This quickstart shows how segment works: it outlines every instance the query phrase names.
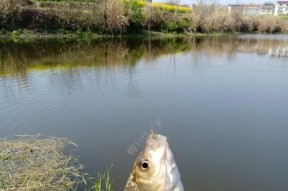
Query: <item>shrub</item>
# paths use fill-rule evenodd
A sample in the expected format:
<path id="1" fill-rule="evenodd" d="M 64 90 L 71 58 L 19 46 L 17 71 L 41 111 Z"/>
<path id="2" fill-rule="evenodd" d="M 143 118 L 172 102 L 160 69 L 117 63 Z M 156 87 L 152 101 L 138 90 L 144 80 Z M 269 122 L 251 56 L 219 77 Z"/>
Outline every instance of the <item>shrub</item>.
<path id="1" fill-rule="evenodd" d="M 145 1 L 133 0 L 126 0 L 124 1 L 125 7 L 125 15 L 128 19 L 129 24 L 128 29 L 130 31 L 138 31 L 143 29 L 143 26 L 145 22 L 146 18 L 144 14 Z"/>
<path id="2" fill-rule="evenodd" d="M 164 25 L 162 29 L 163 32 L 182 33 L 185 32 L 189 27 L 191 24 L 188 18 L 175 16 L 171 14 L 169 14 L 165 16 Z"/>
<path id="3" fill-rule="evenodd" d="M 37 0 L 41 3 L 30 0 L 0 0 L 0 28 L 11 31 L 21 29 L 26 29 L 43 32 L 44 31 L 56 31 L 60 28 L 71 31 L 96 31 L 100 33 L 107 33 L 138 32 L 149 27 L 154 31 L 171 32 L 175 32 L 179 33 L 184 32 L 212 33 L 217 32 L 231 33 L 236 32 L 258 32 L 265 33 L 288 32 L 288 21 L 287 17 L 263 16 L 254 16 L 244 15 L 239 12 L 234 12 L 228 13 L 227 9 L 222 8 L 216 4 L 206 4 L 202 1 L 193 7 L 193 11 L 190 7 L 171 5 L 160 3 L 149 3 L 143 0 L 48 0 Z"/>
<path id="4" fill-rule="evenodd" d="M 104 13 L 104 26 L 105 30 L 107 30 L 111 32 L 121 32 L 125 31 L 128 25 L 128 20 L 125 15 L 125 5 L 123 0 L 105 0 L 101 3 L 100 7 L 100 11 L 103 11 Z"/>
<path id="5" fill-rule="evenodd" d="M 271 33 L 280 32 L 281 28 L 280 21 L 278 17 L 270 16 L 266 16 L 259 18 L 259 26 L 258 28 L 259 32 L 266 33 Z"/>

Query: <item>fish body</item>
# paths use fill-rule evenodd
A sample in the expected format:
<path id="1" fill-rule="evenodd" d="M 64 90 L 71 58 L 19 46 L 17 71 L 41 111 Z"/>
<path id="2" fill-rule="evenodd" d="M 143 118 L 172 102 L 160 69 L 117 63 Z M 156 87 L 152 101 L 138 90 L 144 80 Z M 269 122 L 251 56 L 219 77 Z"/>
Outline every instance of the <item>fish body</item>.
<path id="1" fill-rule="evenodd" d="M 129 177 L 125 187 L 124 191 L 184 191 L 184 189 L 181 180 L 180 174 L 173 156 L 173 154 L 168 144 L 167 139 L 165 136 L 158 134 L 154 134 L 152 131 L 149 135 L 146 141 L 146 144 L 143 150 L 138 155 L 134 163 L 132 172 Z"/>

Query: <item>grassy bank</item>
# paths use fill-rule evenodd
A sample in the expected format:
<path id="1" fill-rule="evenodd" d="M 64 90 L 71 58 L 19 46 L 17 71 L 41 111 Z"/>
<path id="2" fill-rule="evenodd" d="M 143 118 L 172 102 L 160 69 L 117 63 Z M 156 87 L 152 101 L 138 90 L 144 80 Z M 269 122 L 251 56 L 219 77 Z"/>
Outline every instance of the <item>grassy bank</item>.
<path id="1" fill-rule="evenodd" d="M 112 35 L 145 34 L 143 31 L 150 29 L 155 32 L 176 34 L 199 33 L 205 34 L 216 33 L 282 33 L 288 32 L 288 21 L 286 17 L 263 16 L 244 16 L 240 13 L 234 12 L 228 13 L 227 9 L 211 4 L 199 4 L 194 6 L 193 9 L 189 7 L 156 3 L 151 3 L 141 0 L 42 0 L 2 0 L 0 3 L 0 26 L 1 30 L 0 35 L 3 37 L 16 35 L 21 31 L 29 31 L 30 36 L 35 36 L 44 34 L 70 36 L 68 37 L 83 36 L 96 37 L 100 35 Z"/>

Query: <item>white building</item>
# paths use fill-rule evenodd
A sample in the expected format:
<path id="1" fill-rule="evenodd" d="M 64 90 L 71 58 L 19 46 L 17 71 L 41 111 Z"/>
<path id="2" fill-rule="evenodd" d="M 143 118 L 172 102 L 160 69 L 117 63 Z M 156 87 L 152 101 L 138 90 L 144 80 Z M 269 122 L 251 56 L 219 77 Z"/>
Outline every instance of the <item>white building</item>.
<path id="1" fill-rule="evenodd" d="M 243 5 L 244 7 L 243 14 L 246 15 L 273 15 L 274 7 L 274 5 L 272 4 L 263 4 L 265 5 L 259 4 L 245 4 Z"/>
<path id="2" fill-rule="evenodd" d="M 274 14 L 275 16 L 282 15 L 288 15 L 288 1 L 277 1 L 277 2 L 275 6 Z"/>
<path id="3" fill-rule="evenodd" d="M 273 15 L 274 9 L 274 5 L 272 4 L 254 4 L 250 3 L 252 4 L 240 4 L 228 5 L 228 13 L 234 12 L 238 12 L 243 14 L 244 15 Z"/>

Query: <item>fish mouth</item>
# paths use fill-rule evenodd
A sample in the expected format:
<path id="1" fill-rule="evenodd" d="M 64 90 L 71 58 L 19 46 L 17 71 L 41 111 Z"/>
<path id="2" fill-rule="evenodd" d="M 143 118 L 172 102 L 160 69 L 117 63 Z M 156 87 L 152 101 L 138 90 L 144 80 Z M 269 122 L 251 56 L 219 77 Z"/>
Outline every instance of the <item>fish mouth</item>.
<path id="1" fill-rule="evenodd" d="M 156 142 L 167 142 L 167 140 L 166 136 L 160 135 L 161 134 L 156 134 L 152 132 L 149 136 L 146 142 L 154 141 L 153 142 L 155 141 Z"/>
<path id="2" fill-rule="evenodd" d="M 167 138 L 165 136 L 158 134 L 151 133 L 148 137 L 146 142 L 146 146 L 150 147 L 151 150 L 151 147 L 155 149 L 162 147 L 167 145 Z"/>

